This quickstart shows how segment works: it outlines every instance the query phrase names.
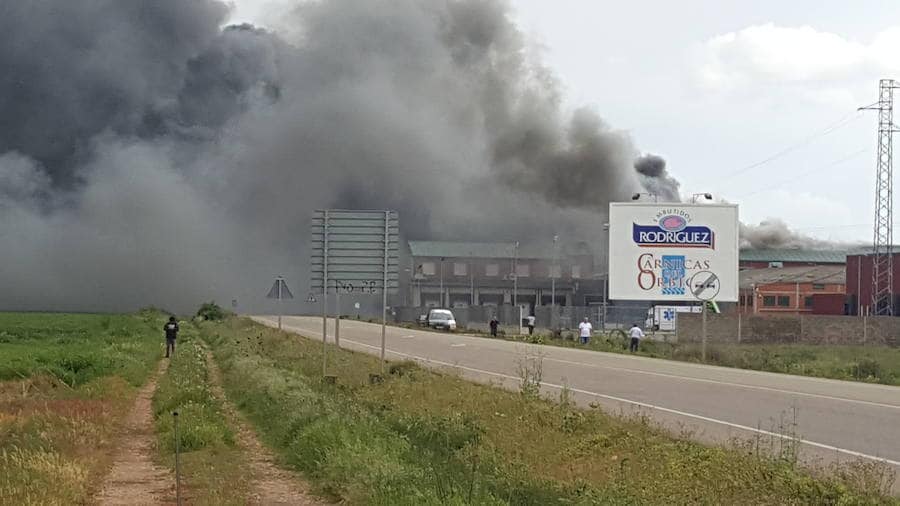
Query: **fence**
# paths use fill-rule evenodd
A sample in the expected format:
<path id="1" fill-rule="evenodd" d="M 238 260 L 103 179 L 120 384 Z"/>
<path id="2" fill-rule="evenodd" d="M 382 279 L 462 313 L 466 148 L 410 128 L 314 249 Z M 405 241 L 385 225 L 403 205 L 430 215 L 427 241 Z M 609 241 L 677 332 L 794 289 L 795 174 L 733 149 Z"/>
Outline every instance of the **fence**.
<path id="1" fill-rule="evenodd" d="M 616 328 L 627 327 L 636 322 L 643 323 L 647 315 L 648 306 L 643 304 L 634 305 L 607 305 L 605 313 L 602 306 L 537 306 L 534 310 L 536 326 L 545 329 L 550 328 L 575 329 L 586 316 L 596 329 L 604 325 L 608 328 Z M 458 325 L 471 328 L 485 328 L 492 317 L 496 316 L 503 326 L 518 326 L 519 310 L 514 306 L 509 304 L 497 306 L 475 306 L 451 308 Z M 429 307 L 394 307 L 394 322 L 416 322 L 421 315 L 428 314 Z"/>
<path id="2" fill-rule="evenodd" d="M 785 316 L 770 316 L 723 314 L 707 314 L 707 340 L 716 342 L 773 343 L 828 344 L 851 345 L 877 345 L 900 346 L 900 318 L 815 315 Z M 691 342 L 700 340 L 702 335 L 702 314 L 679 313 L 677 317 L 677 340 Z"/>

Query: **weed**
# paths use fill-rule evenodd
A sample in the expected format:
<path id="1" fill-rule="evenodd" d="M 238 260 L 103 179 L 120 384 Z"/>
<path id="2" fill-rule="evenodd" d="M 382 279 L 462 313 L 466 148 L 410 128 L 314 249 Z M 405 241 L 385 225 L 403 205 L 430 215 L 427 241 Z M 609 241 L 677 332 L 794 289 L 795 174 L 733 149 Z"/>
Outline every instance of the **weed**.
<path id="1" fill-rule="evenodd" d="M 524 397 L 531 398 L 535 398 L 539 397 L 543 375 L 543 360 L 544 354 L 539 351 L 535 351 L 527 349 L 518 359 L 517 370 L 520 381 L 520 391 Z"/>

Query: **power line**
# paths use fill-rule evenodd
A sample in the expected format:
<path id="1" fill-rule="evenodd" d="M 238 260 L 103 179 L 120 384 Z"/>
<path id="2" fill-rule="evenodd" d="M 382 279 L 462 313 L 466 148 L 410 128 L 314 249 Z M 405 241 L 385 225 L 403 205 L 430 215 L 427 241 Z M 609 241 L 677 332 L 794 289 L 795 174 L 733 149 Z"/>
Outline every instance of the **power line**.
<path id="1" fill-rule="evenodd" d="M 846 155 L 838 159 L 821 166 L 805 171 L 790 178 L 781 181 L 773 185 L 734 197 L 735 198 L 744 198 L 774 189 L 776 189 L 787 183 L 789 183 L 815 172 L 822 171 L 832 168 L 852 159 L 864 153 L 869 151 L 869 148 L 863 148 L 852 153 Z"/>
<path id="2" fill-rule="evenodd" d="M 819 138 L 829 134 L 861 118 L 861 111 L 854 111 L 844 116 L 837 121 L 827 126 L 823 129 L 807 137 L 796 143 L 785 148 L 766 158 L 752 164 L 737 169 L 726 175 L 725 178 L 730 178 L 738 175 L 751 169 L 756 168 L 771 162 L 807 145 Z"/>

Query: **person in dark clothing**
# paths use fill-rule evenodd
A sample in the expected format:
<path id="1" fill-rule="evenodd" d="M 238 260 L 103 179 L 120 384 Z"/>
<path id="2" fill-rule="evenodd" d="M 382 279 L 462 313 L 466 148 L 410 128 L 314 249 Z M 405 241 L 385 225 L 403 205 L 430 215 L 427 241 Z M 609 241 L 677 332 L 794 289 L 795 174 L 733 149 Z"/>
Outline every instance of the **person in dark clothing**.
<path id="1" fill-rule="evenodd" d="M 173 315 L 164 326 L 166 337 L 166 358 L 170 358 L 170 354 L 174 354 L 177 335 L 179 328 L 175 317 Z"/>
<path id="2" fill-rule="evenodd" d="M 499 322 L 495 316 L 493 316 L 490 321 L 489 324 L 490 329 L 490 333 L 492 337 L 496 337 L 498 328 Z"/>

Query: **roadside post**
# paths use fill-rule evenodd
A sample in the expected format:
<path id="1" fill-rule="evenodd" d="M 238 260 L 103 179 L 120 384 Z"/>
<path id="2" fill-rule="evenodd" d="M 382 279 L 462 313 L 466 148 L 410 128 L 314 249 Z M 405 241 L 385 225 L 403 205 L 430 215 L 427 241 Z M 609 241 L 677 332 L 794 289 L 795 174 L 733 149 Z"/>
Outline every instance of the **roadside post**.
<path id="1" fill-rule="evenodd" d="M 278 310 L 278 329 L 282 330 L 283 300 L 288 299 L 293 299 L 293 295 L 287 286 L 283 276 L 278 276 L 276 279 L 267 295 L 267 298 L 277 300 Z"/>
<path id="2" fill-rule="evenodd" d="M 327 376 L 327 298 L 329 289 L 333 289 L 337 301 L 340 294 L 371 296 L 381 295 L 382 330 L 381 335 L 381 370 L 384 375 L 386 339 L 387 295 L 399 292 L 399 217 L 397 212 L 388 210 L 350 210 L 330 209 L 313 211 L 311 231 L 311 290 L 321 290 L 323 301 L 322 313 L 323 319 L 323 360 L 322 371 L 323 377 Z M 339 346 L 338 336 L 340 307 L 336 310 L 335 341 Z"/>
<path id="3" fill-rule="evenodd" d="M 179 506 L 182 504 L 180 486 L 180 441 L 178 431 L 178 419 L 179 413 L 176 411 L 172 412 L 173 417 L 173 421 L 175 445 L 175 460 L 176 494 L 176 505 Z"/>
<path id="4" fill-rule="evenodd" d="M 691 291 L 696 298 L 702 302 L 702 343 L 701 352 L 702 360 L 705 364 L 707 353 L 707 315 L 709 302 L 714 300 L 718 294 L 721 286 L 718 276 L 714 273 L 709 271 L 700 271 L 691 278 L 689 286 Z"/>

